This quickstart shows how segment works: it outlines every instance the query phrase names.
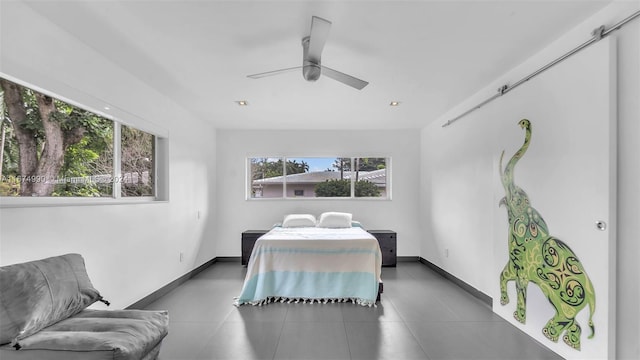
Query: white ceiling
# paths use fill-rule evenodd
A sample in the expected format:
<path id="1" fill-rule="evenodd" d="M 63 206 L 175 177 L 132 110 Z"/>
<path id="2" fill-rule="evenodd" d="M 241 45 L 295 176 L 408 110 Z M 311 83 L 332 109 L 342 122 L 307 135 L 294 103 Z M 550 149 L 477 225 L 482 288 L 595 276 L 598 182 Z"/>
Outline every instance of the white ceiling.
<path id="1" fill-rule="evenodd" d="M 33 2 L 31 7 L 131 74 L 198 116 L 212 122 L 217 128 L 264 129 L 386 129 L 422 127 L 523 61 L 611 1 L 266 1 L 176 1 L 61 1 Z M 245 75 L 301 65 L 302 59 L 301 39 L 309 33 L 312 14 L 333 22 L 322 59 L 324 65 L 370 82 L 368 86 L 359 91 L 323 76 L 316 82 L 305 82 L 300 71 L 254 80 Z M 236 100 L 247 100 L 250 106 L 238 107 Z M 397 107 L 388 106 L 394 100 L 402 103 Z"/>

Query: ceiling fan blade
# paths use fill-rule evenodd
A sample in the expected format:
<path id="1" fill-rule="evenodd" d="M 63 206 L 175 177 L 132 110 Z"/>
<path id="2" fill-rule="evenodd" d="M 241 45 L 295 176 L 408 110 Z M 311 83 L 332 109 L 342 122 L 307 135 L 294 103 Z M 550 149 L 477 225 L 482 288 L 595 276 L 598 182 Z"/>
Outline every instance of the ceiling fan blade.
<path id="1" fill-rule="evenodd" d="M 303 67 L 301 66 L 296 66 L 298 67 L 294 67 L 282 69 L 271 71 L 260 73 L 249 75 L 247 75 L 248 78 L 257 79 L 264 77 L 270 76 L 277 75 L 301 69 Z"/>
<path id="2" fill-rule="evenodd" d="M 368 82 L 354 77 L 338 71 L 334 70 L 323 65 L 321 67 L 322 71 L 322 75 L 324 75 L 328 77 L 343 83 L 359 90 L 363 89 L 363 88 L 369 84 Z"/>
<path id="3" fill-rule="evenodd" d="M 331 26 L 331 22 L 325 19 L 313 15 L 309 38 L 308 51 L 307 55 L 309 60 L 318 63 L 320 62 L 321 54 L 326 41 L 328 37 Z"/>

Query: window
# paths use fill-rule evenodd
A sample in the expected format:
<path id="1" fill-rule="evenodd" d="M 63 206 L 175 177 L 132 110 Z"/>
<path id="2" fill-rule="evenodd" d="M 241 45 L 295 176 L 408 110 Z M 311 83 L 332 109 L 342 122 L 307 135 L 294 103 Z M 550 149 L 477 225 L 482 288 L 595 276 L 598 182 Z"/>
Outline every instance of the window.
<path id="1" fill-rule="evenodd" d="M 355 171 L 353 175 L 354 177 L 354 193 L 355 197 L 386 197 L 387 166 L 387 162 L 385 158 L 355 158 L 353 161 Z"/>
<path id="2" fill-rule="evenodd" d="M 0 130 L 1 134 L 0 159 L 0 197 L 51 197 L 86 198 L 155 197 L 155 149 L 156 139 L 154 135 L 113 121 L 91 112 L 0 77 Z"/>
<path id="3" fill-rule="evenodd" d="M 248 179 L 249 199 L 270 198 L 365 198 L 390 199 L 389 170 L 390 158 L 380 157 L 329 157 L 325 158 L 311 157 L 256 157 L 247 159 L 250 170 Z"/>
<path id="4" fill-rule="evenodd" d="M 276 184 L 281 183 L 282 185 L 284 169 L 282 159 L 274 158 L 251 158 L 250 161 L 251 169 L 250 173 L 251 185 L 251 198 L 278 198 L 283 197 L 283 187 Z"/>
<path id="5" fill-rule="evenodd" d="M 154 136 L 148 133 L 123 125 L 121 133 L 121 197 L 142 196 L 154 196 L 154 167 L 153 163 L 154 159 Z"/>

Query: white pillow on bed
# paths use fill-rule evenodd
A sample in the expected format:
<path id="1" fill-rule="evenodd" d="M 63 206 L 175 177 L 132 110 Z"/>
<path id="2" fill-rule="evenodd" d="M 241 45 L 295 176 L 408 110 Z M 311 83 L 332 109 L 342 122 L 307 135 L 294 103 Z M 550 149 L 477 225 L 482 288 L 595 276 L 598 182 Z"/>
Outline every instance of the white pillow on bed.
<path id="1" fill-rule="evenodd" d="M 352 213 L 330 212 L 322 213 L 318 222 L 318 227 L 329 228 L 348 228 L 352 227 Z"/>
<path id="2" fill-rule="evenodd" d="M 316 227 L 316 219 L 314 215 L 308 214 L 290 214 L 285 216 L 282 225 L 283 228 L 302 227 Z"/>

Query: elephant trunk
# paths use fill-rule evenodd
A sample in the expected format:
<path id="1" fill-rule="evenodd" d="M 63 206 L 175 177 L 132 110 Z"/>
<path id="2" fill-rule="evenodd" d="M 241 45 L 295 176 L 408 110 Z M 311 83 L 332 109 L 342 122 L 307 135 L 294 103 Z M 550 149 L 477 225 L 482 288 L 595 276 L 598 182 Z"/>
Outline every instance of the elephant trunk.
<path id="1" fill-rule="evenodd" d="M 504 154 L 504 151 L 502 152 L 499 163 L 500 169 L 501 180 L 506 193 L 508 198 L 515 189 L 514 180 L 514 172 L 515 166 L 519 160 L 523 157 L 527 150 L 529 146 L 531 138 L 531 125 L 530 121 L 526 119 L 522 119 L 518 124 L 525 130 L 525 139 L 523 144 L 515 153 L 511 158 L 507 164 L 503 172 L 502 162 Z"/>

